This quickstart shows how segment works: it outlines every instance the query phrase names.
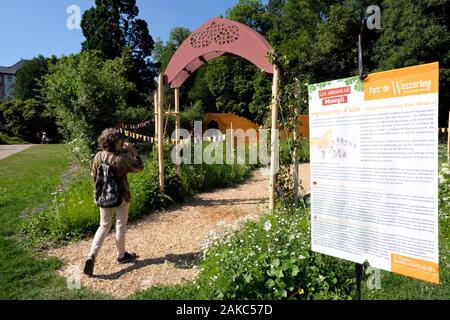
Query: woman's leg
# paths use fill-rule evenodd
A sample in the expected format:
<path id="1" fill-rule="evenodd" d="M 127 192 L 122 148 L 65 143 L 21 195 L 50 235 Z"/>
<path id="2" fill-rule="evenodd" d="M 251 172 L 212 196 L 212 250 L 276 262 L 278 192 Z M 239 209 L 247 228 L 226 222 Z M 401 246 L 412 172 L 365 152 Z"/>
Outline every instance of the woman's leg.
<path id="1" fill-rule="evenodd" d="M 110 232 L 112 225 L 113 208 L 100 208 L 100 226 L 97 231 L 95 235 L 94 240 L 90 249 L 89 258 L 96 258 L 101 247 L 108 233 Z"/>
<path id="2" fill-rule="evenodd" d="M 118 258 L 122 258 L 124 256 L 125 252 L 125 238 L 128 219 L 129 205 L 129 203 L 124 200 L 121 205 L 117 208 L 116 221 L 116 236 L 117 256 Z"/>

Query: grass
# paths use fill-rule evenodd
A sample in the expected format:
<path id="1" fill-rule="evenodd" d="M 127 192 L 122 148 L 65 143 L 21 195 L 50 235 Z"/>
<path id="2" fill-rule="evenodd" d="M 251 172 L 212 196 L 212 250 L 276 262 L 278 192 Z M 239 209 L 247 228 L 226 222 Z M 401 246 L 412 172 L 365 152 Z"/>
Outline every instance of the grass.
<path id="1" fill-rule="evenodd" d="M 192 281 L 190 283 L 178 285 L 168 286 L 161 285 L 159 286 L 155 286 L 149 289 L 135 293 L 128 298 L 131 300 L 207 300 L 209 296 L 202 295 L 202 293 Z"/>
<path id="2" fill-rule="evenodd" d="M 69 167 L 67 150 L 61 145 L 36 145 L 26 150 L 11 156 L 0 161 L 0 189 L 2 196 L 0 200 L 0 235 L 9 235 L 15 233 L 21 213 L 27 208 L 35 208 L 49 201 L 52 197 L 51 193 L 55 191 L 57 185 L 61 183 L 60 177 Z"/>
<path id="3" fill-rule="evenodd" d="M 38 145 L 0 161 L 0 188 L 1 192 L 0 205 L 0 299 L 91 299 L 108 298 L 107 296 L 97 294 L 85 289 L 77 290 L 71 290 L 67 288 L 65 279 L 56 275 L 55 271 L 62 266 L 62 262 L 54 258 L 46 258 L 42 254 L 35 252 L 25 243 L 21 242 L 17 234 L 21 214 L 28 208 L 36 208 L 52 200 L 52 193 L 61 182 L 60 177 L 69 167 L 67 149 L 62 145 Z"/>

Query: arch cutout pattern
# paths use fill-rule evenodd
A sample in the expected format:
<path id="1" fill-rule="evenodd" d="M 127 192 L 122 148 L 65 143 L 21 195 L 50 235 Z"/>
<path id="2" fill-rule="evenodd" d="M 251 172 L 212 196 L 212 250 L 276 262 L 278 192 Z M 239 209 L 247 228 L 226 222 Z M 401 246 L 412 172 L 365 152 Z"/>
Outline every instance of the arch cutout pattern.
<path id="1" fill-rule="evenodd" d="M 272 74 L 274 66 L 270 63 L 268 55 L 272 48 L 270 44 L 258 33 L 246 25 L 226 19 L 220 18 L 212 18 L 191 34 L 178 49 L 169 63 L 164 74 L 164 84 L 168 84 L 173 88 L 179 88 L 193 72 L 207 62 L 228 53 L 234 55 L 239 56 L 255 65 L 263 71 Z"/>

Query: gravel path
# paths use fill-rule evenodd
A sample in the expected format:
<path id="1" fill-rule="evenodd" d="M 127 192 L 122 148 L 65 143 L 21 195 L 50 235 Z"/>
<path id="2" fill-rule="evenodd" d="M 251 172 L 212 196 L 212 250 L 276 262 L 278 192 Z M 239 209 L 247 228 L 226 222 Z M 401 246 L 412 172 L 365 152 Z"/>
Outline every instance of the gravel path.
<path id="1" fill-rule="evenodd" d="M 194 279 L 198 271 L 194 263 L 210 235 L 216 232 L 222 233 L 233 228 L 237 228 L 243 218 L 254 219 L 267 208 L 269 181 L 268 177 L 256 172 L 249 181 L 233 189 L 219 189 L 212 192 L 203 193 L 189 199 L 183 205 L 176 205 L 165 211 L 155 213 L 142 220 L 129 224 L 127 235 L 127 250 L 137 252 L 139 257 L 136 263 L 124 265 L 118 265 L 116 261 L 114 230 L 106 239 L 97 259 L 94 271 L 94 277 L 90 278 L 81 273 L 81 285 L 120 298 L 124 298 L 137 291 L 152 286 L 160 284 L 177 284 Z M 48 255 L 57 256 L 67 263 L 59 273 L 63 276 L 73 278 L 80 269 L 81 271 L 92 240 L 92 238 L 73 244 L 48 251 Z"/>
<path id="2" fill-rule="evenodd" d="M 81 273 L 80 281 L 82 286 L 120 298 L 125 298 L 137 291 L 156 285 L 171 285 L 193 280 L 198 272 L 195 263 L 201 255 L 202 250 L 212 235 L 219 235 L 230 230 L 239 228 L 243 221 L 250 219 L 256 219 L 268 208 L 269 177 L 259 170 L 247 182 L 235 188 L 225 189 L 219 189 L 212 192 L 203 193 L 189 199 L 183 205 L 175 205 L 168 210 L 155 213 L 139 221 L 129 224 L 127 235 L 127 250 L 137 252 L 139 256 L 138 260 L 133 264 L 119 265 L 116 261 L 114 230 L 106 239 L 97 259 L 94 271 L 94 277 L 90 278 Z M 59 271 L 60 275 L 71 278 L 76 277 L 82 270 L 92 239 L 92 238 L 73 244 L 48 251 L 49 255 L 56 256 L 66 262 L 65 267 Z"/>
<path id="3" fill-rule="evenodd" d="M 34 145 L 0 145 L 0 160 L 10 156 L 16 153 L 20 152 L 33 146 Z"/>

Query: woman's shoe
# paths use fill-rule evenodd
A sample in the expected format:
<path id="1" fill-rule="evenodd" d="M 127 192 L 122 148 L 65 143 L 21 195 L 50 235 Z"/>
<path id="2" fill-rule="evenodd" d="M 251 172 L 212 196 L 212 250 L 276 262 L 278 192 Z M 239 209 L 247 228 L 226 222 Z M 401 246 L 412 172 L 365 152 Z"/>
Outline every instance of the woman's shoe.
<path id="1" fill-rule="evenodd" d="M 94 268 L 95 260 L 95 258 L 88 258 L 85 263 L 84 271 L 83 272 L 90 277 L 92 277 Z"/>
<path id="2" fill-rule="evenodd" d="M 124 256 L 122 258 L 118 258 L 117 261 L 118 263 L 122 264 L 134 261 L 137 257 L 137 254 L 135 253 L 131 253 L 125 252 Z"/>

